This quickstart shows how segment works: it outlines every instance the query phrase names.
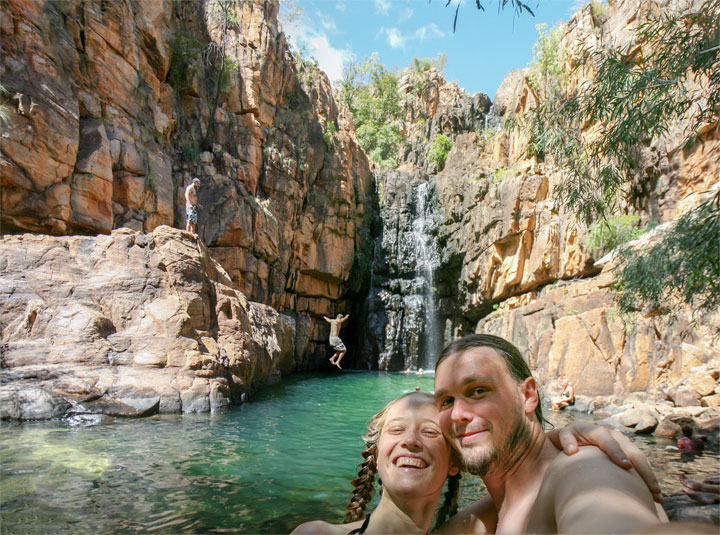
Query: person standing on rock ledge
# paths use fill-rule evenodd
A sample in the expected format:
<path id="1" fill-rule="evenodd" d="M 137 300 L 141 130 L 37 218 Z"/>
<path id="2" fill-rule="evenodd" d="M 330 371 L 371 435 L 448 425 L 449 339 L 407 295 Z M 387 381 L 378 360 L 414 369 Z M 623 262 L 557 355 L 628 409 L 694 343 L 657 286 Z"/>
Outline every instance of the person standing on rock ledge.
<path id="1" fill-rule="evenodd" d="M 346 347 L 339 336 L 341 324 L 349 318 L 349 314 L 344 316 L 340 313 L 338 313 L 337 317 L 333 319 L 323 316 L 325 320 L 331 324 L 331 328 L 329 340 L 329 344 L 336 351 L 330 359 L 330 363 L 341 369 L 340 362 L 345 355 L 347 351 Z"/>
<path id="2" fill-rule="evenodd" d="M 187 231 L 197 235 L 196 229 L 198 218 L 198 208 L 202 209 L 203 207 L 198 201 L 197 191 L 200 185 L 200 181 L 198 177 L 194 177 L 190 185 L 189 184 L 185 190 L 186 210 L 187 221 L 186 228 Z"/>

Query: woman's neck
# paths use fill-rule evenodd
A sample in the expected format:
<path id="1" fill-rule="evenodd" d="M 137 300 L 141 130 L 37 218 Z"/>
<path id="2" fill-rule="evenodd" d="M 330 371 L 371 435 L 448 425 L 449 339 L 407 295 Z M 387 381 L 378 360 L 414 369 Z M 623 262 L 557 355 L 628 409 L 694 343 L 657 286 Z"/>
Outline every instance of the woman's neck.
<path id="1" fill-rule="evenodd" d="M 439 498 L 420 500 L 414 499 L 410 501 L 390 497 L 388 493 L 384 492 L 379 504 L 373 512 L 366 533 L 371 534 L 395 534 L 399 533 L 408 534 L 426 534 L 429 530 L 433 515 Z"/>

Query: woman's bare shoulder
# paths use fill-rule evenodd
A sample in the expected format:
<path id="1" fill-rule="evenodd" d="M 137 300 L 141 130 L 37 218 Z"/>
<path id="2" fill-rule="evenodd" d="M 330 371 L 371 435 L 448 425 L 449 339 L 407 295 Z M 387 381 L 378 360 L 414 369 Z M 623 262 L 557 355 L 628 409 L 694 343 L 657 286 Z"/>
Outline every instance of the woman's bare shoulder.
<path id="1" fill-rule="evenodd" d="M 446 534 L 469 533 L 477 534 L 494 532 L 497 522 L 497 512 L 490 496 L 488 494 L 479 500 L 459 511 L 438 529 L 432 532 L 438 534 Z"/>
<path id="2" fill-rule="evenodd" d="M 304 523 L 299 526 L 292 531 L 291 534 L 296 535 L 314 535 L 332 535 L 334 534 L 343 535 L 362 524 L 362 521 L 338 525 L 318 520 Z"/>

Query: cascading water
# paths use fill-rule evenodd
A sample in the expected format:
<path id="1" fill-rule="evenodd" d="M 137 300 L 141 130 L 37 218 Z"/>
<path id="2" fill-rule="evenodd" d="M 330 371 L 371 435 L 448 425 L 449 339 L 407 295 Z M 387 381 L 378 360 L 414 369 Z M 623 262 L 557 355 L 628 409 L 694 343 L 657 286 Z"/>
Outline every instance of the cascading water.
<path id="1" fill-rule="evenodd" d="M 357 345 L 358 361 L 381 370 L 432 369 L 442 344 L 442 323 L 439 318 L 439 302 L 435 279 L 441 269 L 441 256 L 437 240 L 438 230 L 443 219 L 436 194 L 434 182 L 422 171 L 378 170 L 376 176 L 379 216 L 376 226 L 373 230 L 374 241 L 371 276 L 368 294 L 357 314 L 360 318 Z"/>
<path id="2" fill-rule="evenodd" d="M 415 218 L 412 222 L 412 233 L 415 250 L 415 264 L 416 280 L 420 286 L 418 293 L 422 298 L 422 308 L 424 323 L 422 332 L 423 340 L 421 353 L 418 357 L 418 368 L 432 369 L 442 348 L 442 341 L 441 332 L 437 310 L 437 303 L 434 272 L 440 266 L 440 260 L 438 248 L 435 238 L 436 228 L 436 220 L 432 207 L 434 189 L 432 181 L 420 182 L 414 189 L 415 203 Z"/>

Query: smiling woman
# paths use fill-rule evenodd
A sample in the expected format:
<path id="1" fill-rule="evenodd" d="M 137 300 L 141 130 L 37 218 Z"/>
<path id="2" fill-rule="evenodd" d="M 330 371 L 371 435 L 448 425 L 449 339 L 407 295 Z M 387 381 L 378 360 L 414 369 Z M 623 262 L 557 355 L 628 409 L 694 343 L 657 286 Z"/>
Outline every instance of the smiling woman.
<path id="1" fill-rule="evenodd" d="M 448 513 L 453 514 L 457 507 L 459 461 L 444 438 L 440 429 L 438 412 L 432 395 L 422 392 L 409 392 L 390 402 L 369 421 L 368 432 L 364 436 L 365 446 L 358 476 L 353 482 L 354 492 L 347 509 L 346 525 L 334 525 L 319 520 L 300 525 L 293 533 L 353 533 L 378 532 L 381 525 L 384 531 L 395 533 L 427 533 L 446 480 L 450 476 L 449 489 L 445 496 L 445 503 L 438 514 L 437 525 L 442 524 Z M 379 503 L 372 515 L 365 516 L 365 509 L 373 494 L 376 472 L 380 476 L 383 492 Z"/>

